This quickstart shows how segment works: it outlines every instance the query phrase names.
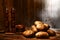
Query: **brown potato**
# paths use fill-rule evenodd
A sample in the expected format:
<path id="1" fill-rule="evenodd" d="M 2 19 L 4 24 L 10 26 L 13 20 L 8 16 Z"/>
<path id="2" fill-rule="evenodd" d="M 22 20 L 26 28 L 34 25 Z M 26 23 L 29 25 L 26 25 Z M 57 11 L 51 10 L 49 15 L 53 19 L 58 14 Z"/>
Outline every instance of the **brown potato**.
<path id="1" fill-rule="evenodd" d="M 17 24 L 19 25 L 15 25 L 16 31 L 19 32 L 23 32 L 25 30 L 25 26 L 21 24 Z"/>
<path id="2" fill-rule="evenodd" d="M 24 25 L 17 24 L 19 25 L 15 25 L 16 28 L 21 29 L 25 28 Z"/>
<path id="3" fill-rule="evenodd" d="M 36 24 L 36 28 L 39 30 L 43 31 L 45 28 L 46 27 L 42 24 L 38 24 L 37 26 Z"/>
<path id="4" fill-rule="evenodd" d="M 48 27 L 49 25 L 45 23 L 43 24 Z"/>
<path id="5" fill-rule="evenodd" d="M 48 36 L 56 36 L 56 35 L 55 31 L 49 29 L 48 31 L 47 29 L 47 33 L 50 35 Z"/>
<path id="6" fill-rule="evenodd" d="M 35 25 L 32 25 L 32 31 L 37 32 L 37 29 Z"/>
<path id="7" fill-rule="evenodd" d="M 40 31 L 42 32 L 38 32 L 34 35 L 38 38 L 48 38 L 49 36 L 50 35 L 46 32 L 44 32 Z"/>
<path id="8" fill-rule="evenodd" d="M 34 23 L 35 25 L 42 24 L 44 23 L 40 21 L 35 21 Z"/>
<path id="9" fill-rule="evenodd" d="M 31 30 L 27 30 L 23 32 L 23 35 L 27 37 L 31 36 L 35 33 Z"/>
<path id="10" fill-rule="evenodd" d="M 48 30 L 50 27 L 48 24 L 44 23 L 45 29 L 46 30 Z"/>

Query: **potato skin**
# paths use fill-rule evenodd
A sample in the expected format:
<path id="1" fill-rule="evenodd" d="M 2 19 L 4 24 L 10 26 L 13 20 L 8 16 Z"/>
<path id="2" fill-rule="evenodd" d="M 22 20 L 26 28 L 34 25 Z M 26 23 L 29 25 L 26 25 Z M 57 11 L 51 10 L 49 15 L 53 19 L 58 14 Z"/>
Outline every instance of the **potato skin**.
<path id="1" fill-rule="evenodd" d="M 55 31 L 54 31 L 50 29 L 48 31 L 47 29 L 47 33 L 50 35 L 48 36 L 56 36 L 56 35 Z"/>
<path id="2" fill-rule="evenodd" d="M 46 31 L 51 27 L 49 25 L 40 21 L 36 21 L 33 23 L 37 26 L 35 27 L 40 31 Z"/>
<path id="3" fill-rule="evenodd" d="M 40 31 L 44 31 L 45 27 L 43 24 L 38 24 L 37 26 L 36 24 L 36 28 Z"/>
<path id="4" fill-rule="evenodd" d="M 37 29 L 35 25 L 32 25 L 32 31 L 37 32 Z"/>
<path id="5" fill-rule="evenodd" d="M 40 21 L 35 21 L 34 23 L 35 25 L 42 24 L 44 23 Z"/>
<path id="6" fill-rule="evenodd" d="M 25 28 L 24 25 L 21 25 L 19 24 L 15 26 L 16 28 L 21 29 Z"/>
<path id="7" fill-rule="evenodd" d="M 45 29 L 43 30 L 48 30 L 50 27 L 48 24 L 44 23 Z"/>
<path id="8" fill-rule="evenodd" d="M 44 23 L 45 26 L 50 26 L 48 24 Z"/>
<path id="9" fill-rule="evenodd" d="M 22 33 L 25 37 L 29 37 L 33 35 L 35 33 L 31 30 L 27 30 Z"/>
<path id="10" fill-rule="evenodd" d="M 19 25 L 15 25 L 16 30 L 17 32 L 21 32 L 25 31 L 25 26 L 21 24 L 17 24 Z"/>
<path id="11" fill-rule="evenodd" d="M 40 31 L 42 32 L 38 32 L 34 35 L 38 38 L 48 38 L 49 36 L 50 35 L 46 32 L 44 32 Z"/>

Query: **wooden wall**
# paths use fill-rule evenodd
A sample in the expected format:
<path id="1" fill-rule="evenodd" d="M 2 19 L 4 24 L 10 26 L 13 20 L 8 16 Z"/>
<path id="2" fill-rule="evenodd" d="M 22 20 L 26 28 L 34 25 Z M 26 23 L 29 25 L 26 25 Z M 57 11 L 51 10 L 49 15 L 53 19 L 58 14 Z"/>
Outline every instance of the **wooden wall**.
<path id="1" fill-rule="evenodd" d="M 9 10 L 9 15 L 11 10 L 10 10 L 13 6 L 16 10 L 15 14 L 16 12 L 16 24 L 23 24 L 29 26 L 32 24 L 34 24 L 32 23 L 36 20 L 41 20 L 40 17 L 39 18 L 37 14 L 40 14 L 38 12 L 42 10 L 43 7 L 44 9 L 44 4 L 42 0 L 0 0 L 0 30 L 2 28 L 3 30 L 4 26 L 4 11 L 5 9 L 3 8 L 8 8 Z"/>
<path id="2" fill-rule="evenodd" d="M 8 8 L 9 9 L 9 13 L 10 15 L 10 10 L 13 6 L 13 0 L 0 0 L 0 32 L 5 29 L 4 23 L 5 21 L 4 20 L 5 8 Z"/>
<path id="3" fill-rule="evenodd" d="M 4 29 L 3 28 L 3 20 L 4 22 L 3 18 L 4 20 L 3 15 L 3 2 L 4 1 L 0 0 L 0 30 Z"/>
<path id="4" fill-rule="evenodd" d="M 39 10 L 40 12 L 44 6 L 43 7 L 44 4 L 42 0 L 16 0 L 18 1 L 14 0 L 14 6 L 16 10 L 16 23 L 19 24 L 24 24 L 28 26 L 31 26 L 29 25 L 34 24 L 32 23 L 36 20 L 42 20 L 40 19 L 39 19 L 38 14 Z"/>

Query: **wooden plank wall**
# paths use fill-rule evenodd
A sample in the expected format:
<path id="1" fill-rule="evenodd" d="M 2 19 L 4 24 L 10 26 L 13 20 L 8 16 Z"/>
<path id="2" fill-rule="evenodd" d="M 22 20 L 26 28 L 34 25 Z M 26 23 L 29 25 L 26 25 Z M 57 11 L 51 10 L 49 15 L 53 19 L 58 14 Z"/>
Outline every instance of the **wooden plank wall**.
<path id="1" fill-rule="evenodd" d="M 16 24 L 23 24 L 27 26 L 31 26 L 35 20 L 41 20 L 39 19 L 40 17 L 39 18 L 37 14 L 40 14 L 38 12 L 42 10 L 43 7 L 44 9 L 44 5 L 42 4 L 44 4 L 42 0 L 0 0 L 0 29 L 3 29 L 4 27 L 4 11 L 5 9 L 3 8 L 8 8 L 9 10 L 9 16 L 10 14 L 11 9 L 13 6 L 16 10 L 15 14 L 16 12 Z M 9 20 L 10 20 L 10 19 L 9 18 Z"/>
<path id="2" fill-rule="evenodd" d="M 4 22 L 4 17 L 5 11 L 4 13 L 6 7 L 7 8 L 9 9 L 9 15 L 10 13 L 11 10 L 10 10 L 13 6 L 13 0 L 0 0 L 0 31 L 4 30 L 5 29 Z"/>
<path id="3" fill-rule="evenodd" d="M 4 22 L 3 18 L 4 20 L 3 15 L 3 0 L 0 0 L 0 30 L 4 29 L 3 24 L 3 20 Z"/>
<path id="4" fill-rule="evenodd" d="M 16 24 L 24 24 L 28 26 L 31 26 L 29 25 L 34 24 L 32 23 L 36 20 L 40 20 L 37 14 L 39 13 L 37 12 L 42 10 L 42 5 L 43 7 L 42 3 L 43 5 L 42 0 L 16 0 L 18 1 L 14 0 L 14 6 L 16 10 Z"/>

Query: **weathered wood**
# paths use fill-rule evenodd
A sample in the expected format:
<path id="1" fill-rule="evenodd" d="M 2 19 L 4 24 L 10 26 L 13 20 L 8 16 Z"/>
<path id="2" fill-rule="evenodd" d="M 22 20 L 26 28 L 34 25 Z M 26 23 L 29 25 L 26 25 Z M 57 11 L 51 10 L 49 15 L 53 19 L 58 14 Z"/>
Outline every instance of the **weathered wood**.
<path id="1" fill-rule="evenodd" d="M 9 11 L 9 14 L 8 14 L 9 15 L 9 24 L 11 22 L 11 8 L 15 8 L 16 9 L 16 12 L 15 13 L 16 13 L 16 24 L 23 24 L 27 26 L 31 26 L 35 20 L 40 20 L 37 14 L 38 14 L 38 11 L 40 11 L 42 9 L 42 0 L 0 0 L 0 16 L 2 16 L 0 18 L 1 19 L 1 22 L 0 22 L 2 26 L 4 24 L 4 21 L 3 20 L 4 18 L 3 19 L 4 11 L 5 11 L 5 8 L 8 8 Z M 11 24 L 9 26 L 11 26 Z M 2 3 L 4 3 L 2 4 Z M 4 4 L 4 5 L 3 5 Z"/>
<path id="2" fill-rule="evenodd" d="M 16 10 L 16 23 L 19 24 L 24 24 L 28 26 L 32 26 L 30 25 L 33 24 L 33 21 L 38 20 L 39 20 L 38 15 L 37 15 L 39 10 L 43 9 L 42 8 L 42 1 L 40 0 L 40 2 L 39 4 L 39 0 L 24 0 L 26 1 L 22 0 L 16 0 L 18 1 L 14 0 L 14 6 Z M 37 2 L 36 3 L 36 1 L 37 1 Z"/>

